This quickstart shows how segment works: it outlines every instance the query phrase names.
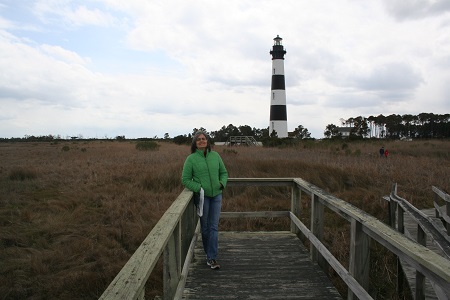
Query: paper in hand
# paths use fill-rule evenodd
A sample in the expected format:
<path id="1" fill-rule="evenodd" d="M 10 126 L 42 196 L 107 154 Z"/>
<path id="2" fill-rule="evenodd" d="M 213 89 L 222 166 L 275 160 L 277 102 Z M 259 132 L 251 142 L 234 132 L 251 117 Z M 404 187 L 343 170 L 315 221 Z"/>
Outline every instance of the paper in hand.
<path id="1" fill-rule="evenodd" d="M 199 203 L 197 207 L 197 213 L 199 217 L 202 217 L 203 213 L 204 197 L 204 191 L 202 187 L 200 190 Z"/>

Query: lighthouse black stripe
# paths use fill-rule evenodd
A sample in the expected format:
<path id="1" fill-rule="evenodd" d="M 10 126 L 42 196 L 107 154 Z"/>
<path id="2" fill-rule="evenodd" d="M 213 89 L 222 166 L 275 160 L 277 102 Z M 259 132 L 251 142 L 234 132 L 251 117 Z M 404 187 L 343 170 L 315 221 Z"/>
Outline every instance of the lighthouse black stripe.
<path id="1" fill-rule="evenodd" d="M 272 75 L 271 90 L 285 90 L 285 79 L 284 75 Z"/>
<path id="2" fill-rule="evenodd" d="M 286 105 L 271 105 L 270 112 L 270 119 L 271 121 L 282 120 L 286 121 L 287 120 L 287 116 Z"/>
<path id="3" fill-rule="evenodd" d="M 272 52 L 271 50 L 270 53 L 271 54 L 273 58 L 271 59 L 283 59 L 284 61 L 284 56 L 286 53 L 282 45 L 275 45 L 274 44 Z"/>

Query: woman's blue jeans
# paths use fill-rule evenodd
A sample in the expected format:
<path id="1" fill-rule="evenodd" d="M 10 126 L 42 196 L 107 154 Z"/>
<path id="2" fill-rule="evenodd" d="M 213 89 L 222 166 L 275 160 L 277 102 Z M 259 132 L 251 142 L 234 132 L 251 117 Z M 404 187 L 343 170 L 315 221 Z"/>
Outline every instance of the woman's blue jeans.
<path id="1" fill-rule="evenodd" d="M 208 260 L 217 258 L 218 250 L 218 228 L 221 210 L 222 194 L 220 194 L 214 197 L 209 197 L 205 196 L 204 199 L 203 214 L 200 218 L 201 230 L 203 246 Z"/>

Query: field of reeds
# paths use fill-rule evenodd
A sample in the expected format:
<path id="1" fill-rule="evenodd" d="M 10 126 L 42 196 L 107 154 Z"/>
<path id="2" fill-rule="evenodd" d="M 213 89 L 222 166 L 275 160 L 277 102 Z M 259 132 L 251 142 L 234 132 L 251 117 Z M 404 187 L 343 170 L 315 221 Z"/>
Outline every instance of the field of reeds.
<path id="1" fill-rule="evenodd" d="M 171 204 L 183 189 L 180 180 L 183 163 L 190 150 L 188 145 L 177 145 L 167 142 L 158 142 L 159 148 L 141 149 L 132 141 L 64 141 L 60 142 L 20 143 L 0 143 L 0 299 L 97 299 Z M 431 189 L 433 185 L 449 193 L 450 141 L 367 141 L 360 142 L 329 141 L 306 141 L 294 147 L 279 148 L 214 146 L 214 150 L 220 153 L 231 177 L 243 178 L 250 177 L 260 178 L 299 177 L 383 220 L 387 217 L 386 204 L 382 197 L 389 194 L 393 183 L 398 183 L 398 194 L 420 209 L 432 207 L 433 194 Z M 244 188 L 232 187 L 224 190 L 223 211 L 286 210 L 290 208 L 288 188 Z M 373 244 L 374 253 L 371 264 L 372 292 L 379 299 L 391 299 L 395 288 L 394 259 Z M 331 214 L 327 219 L 325 241 L 330 250 L 345 266 L 348 258 L 348 239 L 345 221 Z M 290 228 L 286 220 L 250 220 L 241 222 L 221 221 L 219 230 L 277 230 Z M 162 293 L 160 265 L 146 287 L 148 300 Z M 379 157 L 378 150 L 382 145 L 390 151 L 389 158 Z M 310 201 L 306 197 L 302 202 L 306 212 Z M 339 280 L 334 279 L 341 292 L 346 293 Z"/>

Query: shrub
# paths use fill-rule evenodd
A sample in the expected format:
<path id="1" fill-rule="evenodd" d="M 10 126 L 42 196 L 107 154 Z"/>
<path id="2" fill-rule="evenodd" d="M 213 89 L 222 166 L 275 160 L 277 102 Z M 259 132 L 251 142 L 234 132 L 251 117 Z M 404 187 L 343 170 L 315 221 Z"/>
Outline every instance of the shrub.
<path id="1" fill-rule="evenodd" d="M 178 145 L 188 144 L 188 146 L 191 142 L 191 138 L 186 136 L 187 135 L 179 135 L 173 138 L 173 142 Z"/>
<path id="2" fill-rule="evenodd" d="M 14 180 L 21 181 L 35 179 L 37 176 L 36 172 L 33 170 L 28 170 L 21 168 L 16 168 L 10 171 L 9 178 L 10 180 Z"/>
<path id="3" fill-rule="evenodd" d="M 237 155 L 238 154 L 237 150 L 233 149 L 225 148 L 224 150 L 223 148 L 223 152 L 224 154 L 228 154 Z"/>
<path id="4" fill-rule="evenodd" d="M 66 145 L 62 147 L 62 151 L 69 151 L 70 149 L 71 148 L 67 145 Z"/>
<path id="5" fill-rule="evenodd" d="M 142 151 L 155 151 L 159 149 L 160 145 L 153 141 L 141 141 L 136 144 L 136 149 Z"/>

